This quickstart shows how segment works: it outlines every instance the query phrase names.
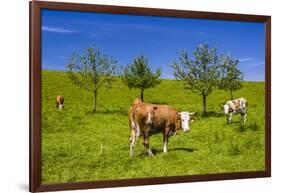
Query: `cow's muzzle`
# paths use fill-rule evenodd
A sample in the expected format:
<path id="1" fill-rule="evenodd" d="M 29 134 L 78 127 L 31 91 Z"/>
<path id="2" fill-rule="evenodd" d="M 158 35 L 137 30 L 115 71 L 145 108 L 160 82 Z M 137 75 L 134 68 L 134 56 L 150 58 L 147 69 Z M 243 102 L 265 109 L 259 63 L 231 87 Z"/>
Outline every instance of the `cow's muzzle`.
<path id="1" fill-rule="evenodd" d="M 186 128 L 188 129 L 183 129 L 184 132 L 189 132 L 190 130 L 190 128 Z"/>

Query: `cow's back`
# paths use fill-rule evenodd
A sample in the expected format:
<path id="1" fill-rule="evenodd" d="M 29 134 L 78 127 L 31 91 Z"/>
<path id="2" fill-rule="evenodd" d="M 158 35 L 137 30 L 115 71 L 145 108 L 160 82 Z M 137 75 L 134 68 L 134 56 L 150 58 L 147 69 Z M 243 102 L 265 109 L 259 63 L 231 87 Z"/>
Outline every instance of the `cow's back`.
<path id="1" fill-rule="evenodd" d="M 174 124 L 177 118 L 177 111 L 173 108 L 170 107 L 166 105 L 158 105 L 154 110 L 154 127 L 165 127 L 171 124 Z"/>
<path id="2" fill-rule="evenodd" d="M 168 125 L 173 124 L 175 123 L 177 116 L 177 111 L 173 108 L 170 107 L 166 105 L 145 104 L 144 104 L 139 106 L 136 111 L 140 122 L 142 122 L 142 124 L 146 124 L 150 122 L 148 121 L 151 120 L 151 129 L 156 130 L 160 130 L 166 128 Z"/>
<path id="3" fill-rule="evenodd" d="M 59 110 L 63 110 L 62 109 L 64 106 L 64 97 L 60 95 L 59 94 L 56 98 L 56 106 Z"/>
<path id="4" fill-rule="evenodd" d="M 64 97 L 60 95 L 56 97 L 56 103 L 59 104 L 63 104 L 64 102 Z"/>
<path id="5" fill-rule="evenodd" d="M 227 102 L 226 104 L 229 105 L 230 108 L 235 111 L 240 111 L 238 110 L 245 109 L 247 106 L 247 100 L 244 98 L 238 98 L 240 99 L 236 99 L 228 101 Z"/>

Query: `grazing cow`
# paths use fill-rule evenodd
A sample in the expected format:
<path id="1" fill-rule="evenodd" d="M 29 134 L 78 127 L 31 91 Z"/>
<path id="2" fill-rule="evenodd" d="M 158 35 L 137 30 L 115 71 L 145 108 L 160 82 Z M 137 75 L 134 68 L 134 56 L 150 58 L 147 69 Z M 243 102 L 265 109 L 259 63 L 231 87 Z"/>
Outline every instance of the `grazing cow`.
<path id="1" fill-rule="evenodd" d="M 163 144 L 164 142 L 163 149 L 164 153 L 167 153 L 168 138 L 172 135 L 176 134 L 177 131 L 182 128 L 185 132 L 190 130 L 189 121 L 191 121 L 191 117 L 195 113 L 183 112 L 179 112 L 175 109 L 166 105 L 157 105 L 155 104 L 143 103 L 140 99 L 136 98 L 129 110 L 129 125 L 131 133 L 130 138 L 130 157 L 134 156 L 133 155 L 133 148 L 139 136 L 143 136 L 143 144 L 146 150 L 151 157 L 153 154 L 149 147 L 149 136 L 156 133 L 163 132 Z"/>
<path id="2" fill-rule="evenodd" d="M 57 109 L 62 110 L 62 109 L 64 106 L 64 97 L 60 95 L 56 97 L 56 105 Z"/>
<path id="3" fill-rule="evenodd" d="M 241 122 L 245 123 L 247 118 L 247 105 L 248 107 L 247 100 L 244 98 L 240 98 L 238 99 L 227 101 L 224 105 L 223 103 L 223 107 L 222 107 L 226 116 L 227 116 L 227 122 L 230 123 L 232 122 L 232 118 L 233 114 L 240 114 L 241 116 Z"/>

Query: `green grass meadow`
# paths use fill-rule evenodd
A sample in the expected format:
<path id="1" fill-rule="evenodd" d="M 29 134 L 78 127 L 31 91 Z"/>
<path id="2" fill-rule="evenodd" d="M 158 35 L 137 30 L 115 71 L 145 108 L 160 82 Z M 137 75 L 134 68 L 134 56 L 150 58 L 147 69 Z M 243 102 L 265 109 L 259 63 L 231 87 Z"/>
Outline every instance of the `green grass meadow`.
<path id="1" fill-rule="evenodd" d="M 71 182 L 104 180 L 185 175 L 254 171 L 260 171 L 265 169 L 264 140 L 265 131 L 264 126 L 264 82 L 244 82 L 242 89 L 234 93 L 235 98 L 245 97 L 248 101 L 248 120 L 242 127 L 239 123 L 240 115 L 233 116 L 234 124 L 226 124 L 226 117 L 222 114 L 221 103 L 226 101 L 230 97 L 226 91 L 215 90 L 207 99 L 207 105 L 208 117 L 201 117 L 202 101 L 201 97 L 189 91 L 183 90 L 183 83 L 175 80 L 164 80 L 156 88 L 145 90 L 144 98 L 145 102 L 167 104 L 176 108 L 180 111 L 196 111 L 198 115 L 195 121 L 190 124 L 191 130 L 187 133 L 181 132 L 169 139 L 168 154 L 164 155 L 162 151 L 163 147 L 163 138 L 161 133 L 150 137 L 150 145 L 155 157 L 149 157 L 143 147 L 141 137 L 135 146 L 133 159 L 129 159 L 129 144 L 128 109 L 133 100 L 140 95 L 137 89 L 129 89 L 119 80 L 114 82 L 111 89 L 101 88 L 98 93 L 98 104 L 97 113 L 92 114 L 93 94 L 72 84 L 65 72 L 43 70 L 42 76 L 42 183 L 47 184 Z M 55 99 L 56 95 L 63 95 L 65 99 L 65 107 L 61 112 L 56 109 Z"/>

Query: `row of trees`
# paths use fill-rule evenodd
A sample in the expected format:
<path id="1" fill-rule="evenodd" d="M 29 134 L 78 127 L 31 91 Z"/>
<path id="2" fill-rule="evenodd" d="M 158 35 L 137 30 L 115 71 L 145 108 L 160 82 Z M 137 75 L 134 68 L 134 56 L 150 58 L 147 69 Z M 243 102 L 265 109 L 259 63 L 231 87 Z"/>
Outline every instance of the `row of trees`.
<path id="1" fill-rule="evenodd" d="M 144 90 L 155 86 L 161 83 L 161 70 L 160 68 L 153 72 L 149 66 L 147 58 L 142 55 L 134 59 L 133 63 L 125 67 L 121 72 L 117 73 L 117 61 L 111 57 L 104 55 L 97 49 L 89 48 L 85 55 L 79 56 L 76 52 L 71 56 L 67 65 L 66 66 L 67 73 L 74 84 L 93 93 L 93 111 L 96 112 L 97 106 L 97 99 L 98 89 L 103 85 L 110 85 L 110 82 L 116 77 L 121 75 L 123 83 L 130 88 L 135 88 L 140 90 L 140 96 L 143 101 L 144 97 Z M 215 48 L 211 48 L 206 44 L 200 44 L 193 53 L 193 58 L 190 58 L 186 50 L 182 50 L 178 55 L 178 59 L 172 64 L 170 66 L 173 70 L 175 78 L 184 81 L 185 89 L 194 91 L 195 92 L 202 97 L 203 115 L 207 113 L 206 105 L 207 97 L 211 94 L 214 89 L 222 89 L 230 92 L 230 98 L 233 99 L 233 92 L 243 87 L 242 86 L 241 82 L 243 78 L 242 72 L 237 67 L 239 60 L 232 59 L 230 55 L 219 54 Z"/>

